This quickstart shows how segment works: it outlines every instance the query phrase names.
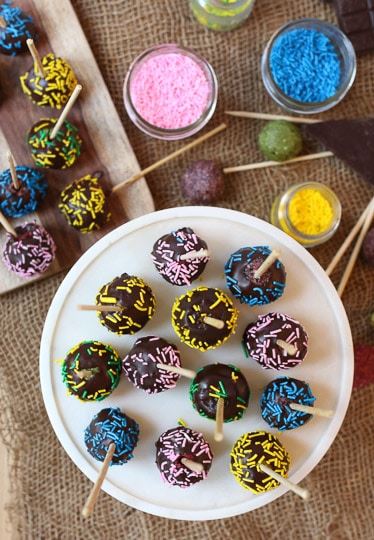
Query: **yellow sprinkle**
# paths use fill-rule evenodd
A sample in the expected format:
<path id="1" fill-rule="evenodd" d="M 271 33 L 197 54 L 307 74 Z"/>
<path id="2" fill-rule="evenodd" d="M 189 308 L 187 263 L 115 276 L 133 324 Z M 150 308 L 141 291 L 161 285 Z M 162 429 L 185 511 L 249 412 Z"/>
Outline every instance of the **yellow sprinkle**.
<path id="1" fill-rule="evenodd" d="M 329 201 L 323 196 L 319 190 L 307 187 L 299 190 L 292 198 L 289 204 L 289 217 L 292 224 L 297 230 L 303 234 L 310 236 L 315 236 L 326 232 L 330 229 L 334 215 L 333 209 Z"/>

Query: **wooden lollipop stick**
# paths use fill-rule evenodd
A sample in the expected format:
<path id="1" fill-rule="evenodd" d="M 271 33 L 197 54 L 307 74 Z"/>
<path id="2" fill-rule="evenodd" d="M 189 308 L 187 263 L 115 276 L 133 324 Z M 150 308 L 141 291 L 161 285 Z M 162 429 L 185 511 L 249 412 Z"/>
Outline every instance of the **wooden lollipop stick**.
<path id="1" fill-rule="evenodd" d="M 78 310 L 83 311 L 96 311 L 105 313 L 108 312 L 119 311 L 122 309 L 121 306 L 115 305 L 88 305 L 82 304 L 77 306 Z"/>
<path id="2" fill-rule="evenodd" d="M 238 111 L 225 111 L 225 114 L 236 117 L 245 118 L 267 120 L 283 120 L 295 123 L 308 124 L 312 124 L 319 123 L 321 120 L 315 119 L 289 116 L 272 114 L 252 112 Z"/>
<path id="3" fill-rule="evenodd" d="M 125 186 L 129 184 L 138 180 L 147 174 L 173 159 L 177 157 L 198 145 L 204 142 L 215 135 L 226 129 L 227 125 L 223 123 L 220 125 L 179 149 L 146 168 L 120 183 L 115 186 L 112 191 L 113 193 L 121 189 Z"/>
<path id="4" fill-rule="evenodd" d="M 203 248 L 199 250 L 198 251 L 194 250 L 187 253 L 183 254 L 180 256 L 180 260 L 186 260 L 201 259 L 207 257 L 209 254 L 208 250 Z"/>
<path id="5" fill-rule="evenodd" d="M 370 227 L 373 220 L 374 212 L 374 203 L 372 203 L 366 217 L 360 233 L 357 240 L 352 252 L 351 256 L 346 267 L 339 285 L 337 291 L 341 298 L 343 294 L 355 265 L 358 256 L 363 242 L 366 235 Z"/>
<path id="6" fill-rule="evenodd" d="M 334 411 L 319 408 L 296 403 L 292 403 L 289 405 L 291 409 L 309 414 L 322 417 L 330 418 L 334 415 Z"/>
<path id="7" fill-rule="evenodd" d="M 42 61 L 34 43 L 33 39 L 27 39 L 27 45 L 32 56 L 34 63 L 34 71 L 38 71 L 40 75 L 44 78 L 45 78 L 45 72 L 42 63 Z"/>
<path id="8" fill-rule="evenodd" d="M 226 174 L 236 172 L 252 170 L 264 168 L 281 166 L 295 163 L 319 159 L 333 156 L 334 154 L 329 151 L 325 151 L 321 152 L 297 157 L 287 160 L 283 161 L 267 161 L 232 167 L 223 168 L 223 172 Z"/>
<path id="9" fill-rule="evenodd" d="M 220 442 L 223 440 L 223 434 L 224 412 L 224 399 L 220 397 L 217 401 L 216 414 L 215 428 L 214 437 L 215 441 Z"/>
<path id="10" fill-rule="evenodd" d="M 54 139 L 57 135 L 61 127 L 65 121 L 69 113 L 73 107 L 82 89 L 82 85 L 77 84 L 74 90 L 64 108 L 62 112 L 50 134 L 49 138 Z"/>
<path id="11" fill-rule="evenodd" d="M 283 485 L 305 500 L 309 499 L 309 491 L 291 482 L 287 479 L 282 476 L 266 465 L 264 464 L 260 464 L 260 469 L 271 477 L 276 480 Z"/>
<path id="12" fill-rule="evenodd" d="M 8 152 L 7 155 L 12 181 L 15 189 L 18 190 L 20 189 L 20 183 L 17 176 L 15 160 L 11 152 Z"/>
<path id="13" fill-rule="evenodd" d="M 3 214 L 0 211 L 0 221 L 1 225 L 5 228 L 5 230 L 16 238 L 17 238 L 17 234 L 14 228 L 13 227 Z"/>
<path id="14" fill-rule="evenodd" d="M 111 443 L 109 447 L 99 475 L 93 487 L 83 508 L 82 513 L 83 517 L 87 518 L 93 511 L 100 492 L 101 487 L 106 475 L 116 448 L 114 443 Z"/>
<path id="15" fill-rule="evenodd" d="M 333 258 L 328 266 L 326 270 L 327 275 L 330 276 L 342 258 L 363 225 L 365 221 L 367 215 L 371 207 L 374 203 L 374 196 L 368 205 L 362 213 L 360 217 L 354 226 Z"/>
<path id="16" fill-rule="evenodd" d="M 203 320 L 204 323 L 217 329 L 223 329 L 225 324 L 224 321 L 209 316 L 205 316 Z"/>
<path id="17" fill-rule="evenodd" d="M 284 350 L 287 354 L 291 355 L 295 355 L 297 351 L 297 349 L 294 345 L 287 342 L 283 340 L 279 339 L 277 339 L 276 342 L 276 344 Z"/>
<path id="18" fill-rule="evenodd" d="M 169 372 L 178 374 L 182 376 L 186 377 L 190 379 L 194 379 L 196 375 L 194 371 L 187 369 L 179 367 L 169 365 L 160 363 L 157 363 L 156 366 L 158 369 L 162 369 Z"/>
<path id="19" fill-rule="evenodd" d="M 0 27 L 2 28 L 6 28 L 7 24 L 4 18 L 5 17 L 0 16 Z"/>
<path id="20" fill-rule="evenodd" d="M 257 279 L 261 277 L 272 265 L 280 256 L 280 252 L 276 250 L 273 250 L 267 257 L 260 266 L 254 273 L 254 278 Z"/>
<path id="21" fill-rule="evenodd" d="M 204 470 L 203 464 L 191 460 L 187 458 L 182 458 L 181 461 L 182 464 L 186 467 L 192 471 L 196 473 L 202 473 Z"/>

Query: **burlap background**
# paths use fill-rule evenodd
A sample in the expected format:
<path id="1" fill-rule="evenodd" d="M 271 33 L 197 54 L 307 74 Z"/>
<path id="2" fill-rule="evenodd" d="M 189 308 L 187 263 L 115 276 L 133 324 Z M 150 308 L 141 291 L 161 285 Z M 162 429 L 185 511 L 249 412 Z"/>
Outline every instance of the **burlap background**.
<path id="1" fill-rule="evenodd" d="M 355 391 L 344 426 L 329 453 L 304 483 L 314 494 L 308 506 L 290 493 L 267 507 L 240 517 L 219 522 L 197 523 L 174 522 L 150 516 L 126 507 L 103 493 L 93 519 L 84 522 L 80 515 L 81 506 L 91 484 L 73 465 L 60 446 L 48 422 L 41 397 L 38 376 L 38 356 L 40 335 L 48 306 L 63 276 L 58 276 L 1 298 L 0 339 L 0 432 L 10 452 L 14 501 L 11 514 L 12 523 L 21 538 L 42 539 L 178 539 L 212 539 L 217 537 L 239 539 L 304 538 L 340 540 L 374 538 L 373 507 L 374 478 L 370 468 L 374 460 L 373 422 L 374 385 Z M 216 69 L 220 84 L 219 110 L 212 124 L 217 124 L 225 108 L 275 112 L 276 108 L 264 92 L 259 73 L 260 54 L 270 34 L 281 24 L 292 18 L 308 16 L 334 20 L 331 9 L 319 0 L 258 0 L 253 15 L 245 26 L 229 34 L 216 34 L 205 30 L 196 23 L 190 14 L 187 0 L 74 0 L 74 4 L 141 164 L 145 167 L 181 144 L 150 140 L 131 125 L 123 110 L 122 97 L 122 80 L 130 61 L 145 48 L 157 43 L 176 41 L 194 48 L 208 59 Z M 342 199 L 344 212 L 342 225 L 333 240 L 312 252 L 325 266 L 373 194 L 373 188 L 336 160 L 331 159 L 293 167 L 238 174 L 227 177 L 227 193 L 220 205 L 241 210 L 267 219 L 274 196 L 296 181 L 307 179 L 323 181 L 332 187 Z M 242 120 L 231 120 L 230 130 L 202 147 L 152 174 L 148 178 L 158 209 L 185 204 L 180 192 L 179 177 L 182 169 L 193 158 L 219 158 L 227 166 L 261 159 L 255 142 L 259 123 Z M 344 298 L 356 342 L 373 343 L 373 332 L 367 317 L 372 309 L 374 281 L 369 269 L 359 261 Z M 329 117 L 367 116 L 371 113 L 374 94 L 373 55 L 360 59 L 357 83 L 343 104 L 330 113 Z"/>

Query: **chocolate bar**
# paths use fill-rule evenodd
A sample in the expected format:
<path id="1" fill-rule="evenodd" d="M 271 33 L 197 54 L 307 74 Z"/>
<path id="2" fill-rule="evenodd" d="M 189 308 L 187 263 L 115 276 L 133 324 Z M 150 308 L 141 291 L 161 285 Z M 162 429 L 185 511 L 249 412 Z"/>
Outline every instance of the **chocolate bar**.
<path id="1" fill-rule="evenodd" d="M 339 26 L 350 39 L 357 53 L 361 53 L 370 50 L 374 50 L 374 0 L 334 0 L 334 5 L 338 18 Z"/>

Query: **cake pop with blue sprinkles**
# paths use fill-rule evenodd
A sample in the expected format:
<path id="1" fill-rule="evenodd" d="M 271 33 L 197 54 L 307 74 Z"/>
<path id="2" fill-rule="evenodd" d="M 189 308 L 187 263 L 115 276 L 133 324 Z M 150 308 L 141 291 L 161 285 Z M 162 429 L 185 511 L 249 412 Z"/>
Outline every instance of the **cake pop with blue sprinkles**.
<path id="1" fill-rule="evenodd" d="M 270 382 L 265 388 L 260 399 L 261 413 L 264 420 L 271 427 L 282 431 L 295 429 L 303 425 L 311 419 L 312 415 L 292 408 L 292 404 L 298 404 L 313 407 L 316 398 L 314 396 L 308 383 L 291 377 L 280 377 Z"/>
<path id="2" fill-rule="evenodd" d="M 7 169 L 0 173 L 0 210 L 5 216 L 13 218 L 18 218 L 31 213 L 35 212 L 47 194 L 48 185 L 44 174 L 36 169 L 26 166 L 16 166 L 17 186 L 13 181 L 10 169 Z"/>
<path id="3" fill-rule="evenodd" d="M 37 34 L 32 17 L 23 12 L 19 7 L 13 7 L 10 2 L 5 2 L 0 5 L 0 52 L 10 56 L 15 56 L 24 52 L 27 50 L 27 39 L 37 39 Z"/>
<path id="4" fill-rule="evenodd" d="M 238 250 L 231 255 L 225 265 L 225 273 L 227 285 L 231 292 L 241 303 L 245 303 L 250 306 L 265 305 L 275 301 L 280 298 L 283 294 L 286 283 L 286 272 L 284 266 L 278 257 L 278 253 L 268 246 L 262 245 L 251 247 L 244 247 Z"/>
<path id="5" fill-rule="evenodd" d="M 90 423 L 85 430 L 84 435 L 84 440 L 87 450 L 92 457 L 100 462 L 104 461 L 111 444 L 115 444 L 115 450 L 110 465 L 121 465 L 125 464 L 133 458 L 133 451 L 137 445 L 140 431 L 138 423 L 118 408 L 105 408 L 95 415 Z"/>

